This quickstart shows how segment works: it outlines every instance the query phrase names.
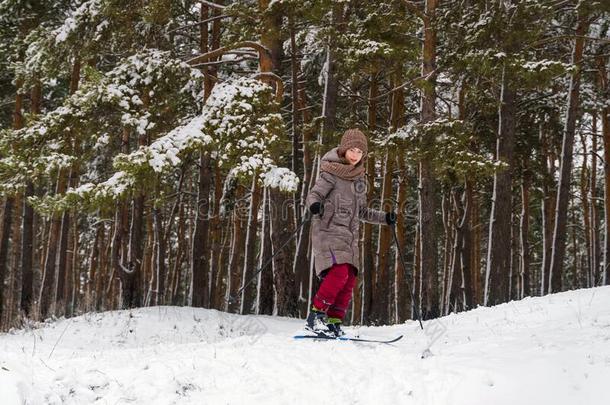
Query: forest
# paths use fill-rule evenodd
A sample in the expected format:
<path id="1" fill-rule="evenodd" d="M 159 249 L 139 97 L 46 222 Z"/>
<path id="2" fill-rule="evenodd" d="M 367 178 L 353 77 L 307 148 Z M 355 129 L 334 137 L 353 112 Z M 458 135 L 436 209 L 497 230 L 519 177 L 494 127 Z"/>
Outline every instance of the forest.
<path id="1" fill-rule="evenodd" d="M 398 213 L 396 227 L 363 224 L 359 243 L 361 266 L 347 320 L 354 325 L 397 324 L 421 315 L 424 320 L 531 296 L 610 284 L 610 3 L 606 1 L 546 0 L 235 0 L 46 0 L 0 0 L 0 332 L 50 318 L 70 317 L 89 312 L 164 305 L 203 307 L 234 313 L 306 317 L 317 283 L 311 250 L 310 216 L 304 199 L 318 177 L 321 156 L 337 145 L 345 129 L 358 128 L 368 136 L 366 175 L 368 206 Z"/>

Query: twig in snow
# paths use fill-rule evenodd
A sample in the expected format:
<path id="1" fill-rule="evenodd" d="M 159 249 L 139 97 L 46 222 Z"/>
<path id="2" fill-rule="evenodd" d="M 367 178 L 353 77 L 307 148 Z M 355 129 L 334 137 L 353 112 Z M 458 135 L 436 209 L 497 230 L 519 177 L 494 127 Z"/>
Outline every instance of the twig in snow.
<path id="1" fill-rule="evenodd" d="M 51 370 L 51 371 L 56 372 L 56 370 L 50 367 L 41 359 L 40 360 L 44 366 Z"/>
<path id="2" fill-rule="evenodd" d="M 48 358 L 50 359 L 56 347 L 65 333 L 71 322 L 71 320 L 69 320 L 66 326 L 59 337 L 52 349 L 50 353 Z"/>

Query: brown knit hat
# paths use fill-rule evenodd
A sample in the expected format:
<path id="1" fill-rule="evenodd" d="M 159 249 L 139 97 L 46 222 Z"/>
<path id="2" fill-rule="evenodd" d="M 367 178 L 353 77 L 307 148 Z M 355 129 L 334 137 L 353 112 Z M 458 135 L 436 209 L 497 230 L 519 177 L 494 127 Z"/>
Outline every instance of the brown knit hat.
<path id="1" fill-rule="evenodd" d="M 368 150 L 367 145 L 367 139 L 365 135 L 358 129 L 347 129 L 342 137 L 340 145 L 337 152 L 340 157 L 344 157 L 347 150 L 354 147 L 360 149 L 363 153 L 363 155 L 366 155 Z"/>

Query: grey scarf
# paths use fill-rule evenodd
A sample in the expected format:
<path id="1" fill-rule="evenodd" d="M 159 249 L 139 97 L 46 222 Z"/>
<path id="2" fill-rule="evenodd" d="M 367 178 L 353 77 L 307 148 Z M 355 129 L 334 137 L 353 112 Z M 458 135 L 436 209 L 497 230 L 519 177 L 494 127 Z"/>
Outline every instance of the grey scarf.
<path id="1" fill-rule="evenodd" d="M 337 148 L 333 148 L 323 156 L 321 163 L 321 170 L 332 174 L 346 180 L 354 180 L 364 175 L 366 169 L 364 165 L 365 159 L 365 155 L 358 164 L 354 165 L 349 164 L 347 160 L 338 156 Z"/>

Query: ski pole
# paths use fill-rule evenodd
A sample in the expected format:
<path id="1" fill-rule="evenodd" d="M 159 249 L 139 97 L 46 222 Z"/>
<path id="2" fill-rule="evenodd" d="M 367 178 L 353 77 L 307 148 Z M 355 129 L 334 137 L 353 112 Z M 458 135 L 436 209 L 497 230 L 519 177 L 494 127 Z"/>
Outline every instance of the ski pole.
<path id="1" fill-rule="evenodd" d="M 393 233 L 394 240 L 399 253 L 400 258 L 406 275 L 407 273 L 407 269 L 406 262 L 403 256 L 403 253 L 398 240 L 396 229 L 396 225 L 392 224 L 391 226 Z M 420 326 L 423 331 L 423 326 L 420 314 L 415 303 L 414 293 L 412 288 L 410 288 L 411 297 L 412 301 L 412 305 L 414 312 L 417 317 Z M 413 279 L 411 276 L 411 281 L 413 284 Z"/>
<path id="2" fill-rule="evenodd" d="M 242 292 L 251 282 L 255 280 L 259 273 L 267 267 L 271 262 L 274 257 L 297 235 L 304 224 L 310 220 L 309 216 L 307 213 L 297 228 L 281 247 L 280 246 L 274 254 L 268 259 L 266 263 L 257 270 L 251 277 L 233 296 L 229 295 L 228 302 L 233 303 Z"/>

